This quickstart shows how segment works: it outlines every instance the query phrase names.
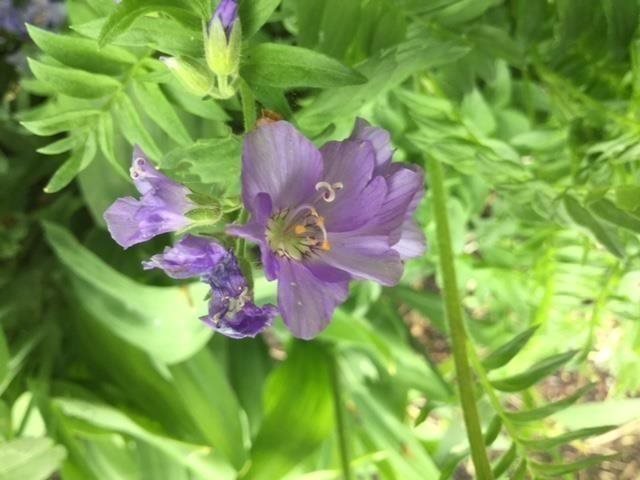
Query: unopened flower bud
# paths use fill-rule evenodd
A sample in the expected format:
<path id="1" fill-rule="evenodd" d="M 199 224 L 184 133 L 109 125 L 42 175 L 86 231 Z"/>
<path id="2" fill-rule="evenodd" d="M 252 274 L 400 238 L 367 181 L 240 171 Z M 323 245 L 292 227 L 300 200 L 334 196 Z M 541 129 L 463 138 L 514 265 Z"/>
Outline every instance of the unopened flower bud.
<path id="1" fill-rule="evenodd" d="M 185 88 L 195 95 L 202 97 L 207 96 L 215 84 L 211 75 L 204 66 L 195 60 L 185 57 L 161 57 L 160 59 L 174 74 Z"/>
<path id="2" fill-rule="evenodd" d="M 211 71 L 218 76 L 233 76 L 237 75 L 239 68 L 241 52 L 242 33 L 241 24 L 238 14 L 238 4 L 237 0 L 221 0 L 207 28 L 205 43 L 205 53 L 207 64 Z"/>

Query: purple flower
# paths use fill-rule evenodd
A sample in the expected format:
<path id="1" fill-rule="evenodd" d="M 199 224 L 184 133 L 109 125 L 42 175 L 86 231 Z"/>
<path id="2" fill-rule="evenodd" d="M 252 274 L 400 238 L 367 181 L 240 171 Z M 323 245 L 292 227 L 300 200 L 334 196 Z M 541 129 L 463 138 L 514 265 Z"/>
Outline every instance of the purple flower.
<path id="1" fill-rule="evenodd" d="M 231 33 L 232 28 L 238 17 L 238 4 L 237 0 L 221 0 L 216 9 L 209 24 L 209 29 L 211 29 L 213 22 L 217 19 L 219 19 L 224 29 L 228 40 Z"/>
<path id="2" fill-rule="evenodd" d="M 55 29 L 64 23 L 66 17 L 66 13 L 64 3 L 53 0 L 31 0 L 21 3 L 17 1 L 7 0 L 0 0 L 0 31 L 4 31 L 22 38 L 26 38 L 28 34 L 24 23 L 27 23 L 48 29 Z"/>
<path id="3" fill-rule="evenodd" d="M 217 332 L 232 338 L 254 337 L 272 324 L 274 318 L 278 312 L 274 305 L 257 306 L 253 303 L 247 282 L 241 271 L 236 256 L 212 239 L 187 235 L 174 246 L 166 248 L 163 253 L 153 256 L 151 260 L 143 263 L 144 269 L 161 268 L 172 278 L 181 279 L 197 277 L 212 287 L 209 314 L 201 319 Z"/>
<path id="4" fill-rule="evenodd" d="M 130 172 L 135 185 L 141 196 L 140 200 L 130 197 L 126 197 L 116 200 L 103 215 L 113 239 L 124 248 L 146 241 L 160 234 L 182 230 L 191 224 L 191 220 L 185 216 L 189 211 L 195 209 L 196 205 L 189 199 L 190 191 L 185 187 L 175 182 L 157 170 L 149 161 L 140 148 L 135 147 Z"/>
<path id="5" fill-rule="evenodd" d="M 251 215 L 251 221 L 245 225 L 229 226 L 228 232 L 259 244 L 266 275 L 269 280 L 278 279 L 278 303 L 284 321 L 295 336 L 309 340 L 326 327 L 336 307 L 347 299 L 349 280 L 368 279 L 389 286 L 397 284 L 403 272 L 403 259 L 422 255 L 425 245 L 424 236 L 412 217 L 424 192 L 423 173 L 418 167 L 391 162 L 392 152 L 388 133 L 359 119 L 352 136 L 342 142 L 330 142 L 319 150 L 290 124 L 282 121 L 260 127 L 246 137 L 243 155 L 243 200 Z"/>

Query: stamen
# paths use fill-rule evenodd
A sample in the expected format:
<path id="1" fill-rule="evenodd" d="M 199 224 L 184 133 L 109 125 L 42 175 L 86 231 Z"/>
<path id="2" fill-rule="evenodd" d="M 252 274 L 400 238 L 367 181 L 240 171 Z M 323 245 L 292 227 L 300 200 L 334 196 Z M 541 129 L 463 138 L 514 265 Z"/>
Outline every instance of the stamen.
<path id="1" fill-rule="evenodd" d="M 324 251 L 329 251 L 331 250 L 331 246 L 329 242 L 326 240 L 325 239 L 322 243 L 320 248 Z"/>
<path id="2" fill-rule="evenodd" d="M 337 182 L 333 184 L 329 184 L 329 183 L 325 181 L 320 181 L 315 186 L 316 191 L 325 190 L 322 194 L 322 199 L 329 203 L 334 201 L 336 197 L 336 191 L 343 188 L 343 182 Z"/>
<path id="3" fill-rule="evenodd" d="M 294 233 L 297 235 L 301 235 L 305 233 L 306 233 L 307 230 L 305 226 L 303 225 L 297 224 L 299 225 L 295 225 L 294 229 Z"/>

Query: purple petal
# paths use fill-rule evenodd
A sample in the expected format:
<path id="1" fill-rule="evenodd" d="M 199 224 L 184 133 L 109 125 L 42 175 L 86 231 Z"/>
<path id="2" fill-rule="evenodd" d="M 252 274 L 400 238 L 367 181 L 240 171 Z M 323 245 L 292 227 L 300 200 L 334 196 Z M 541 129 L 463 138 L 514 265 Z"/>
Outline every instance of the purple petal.
<path id="1" fill-rule="evenodd" d="M 322 149 L 324 164 L 323 184 L 326 187 L 319 189 L 320 195 L 315 204 L 319 214 L 324 217 L 327 230 L 332 231 L 345 231 L 357 229 L 372 219 L 376 214 L 383 202 L 387 191 L 386 183 L 381 179 L 371 181 L 374 167 L 374 153 L 370 145 L 365 142 L 346 141 L 326 144 Z M 330 202 L 325 201 L 321 195 L 330 186 L 335 193 L 335 198 Z"/>
<path id="2" fill-rule="evenodd" d="M 213 319 L 216 317 L 209 315 L 201 319 L 215 331 L 230 338 L 239 339 L 250 337 L 254 337 L 272 325 L 273 319 L 278 315 L 278 309 L 272 305 L 266 305 L 261 308 L 252 303 L 246 303 L 243 309 L 231 318 L 225 317 L 219 320 Z"/>
<path id="3" fill-rule="evenodd" d="M 308 201 L 315 195 L 315 186 L 321 179 L 323 167 L 321 155 L 317 148 L 288 122 L 280 121 L 259 127 L 245 137 L 243 153 L 243 170 L 242 174 L 244 203 L 250 208 L 256 196 L 261 193 L 267 193 L 271 198 L 274 210 L 278 211 L 286 208 L 295 207 Z"/>
<path id="4" fill-rule="evenodd" d="M 280 260 L 278 295 L 278 301 L 281 314 L 285 323 L 294 336 L 305 339 L 311 339 L 323 330 L 328 325 L 336 307 L 345 301 L 348 296 L 348 282 L 324 282 L 319 279 L 307 268 L 303 265 L 289 260 Z"/>
<path id="5" fill-rule="evenodd" d="M 372 280 L 387 286 L 392 286 L 398 284 L 403 272 L 403 266 L 399 253 L 389 247 L 388 237 L 380 235 L 367 235 L 361 231 L 332 234 L 330 239 L 331 249 L 319 255 L 319 260 L 329 265 L 347 272 L 359 279 Z"/>
<path id="6" fill-rule="evenodd" d="M 125 248 L 129 248 L 133 245 L 147 241 L 156 236 L 165 233 L 178 231 L 188 226 L 190 222 L 184 215 L 175 213 L 161 206 L 149 205 L 143 200 L 139 201 L 131 197 L 126 197 L 117 200 L 106 210 L 103 216 L 112 237 L 118 244 Z"/>
<path id="7" fill-rule="evenodd" d="M 393 250 L 397 251 L 403 260 L 419 257 L 424 254 L 426 247 L 426 240 L 422 230 L 414 220 L 411 218 L 404 222 L 401 228 L 401 236 L 399 241 L 392 246 Z"/>
<path id="8" fill-rule="evenodd" d="M 375 152 L 376 168 L 381 168 L 390 163 L 393 153 L 390 137 L 389 133 L 384 129 L 373 127 L 365 120 L 357 117 L 355 126 L 350 138 L 354 140 L 365 141 L 371 144 Z"/>
<path id="9" fill-rule="evenodd" d="M 172 247 L 167 247 L 162 254 L 155 255 L 148 261 L 142 263 L 145 270 L 156 268 L 164 270 L 166 274 L 172 278 L 181 279 L 206 276 L 210 274 L 216 267 L 228 254 L 224 247 L 212 239 L 187 235 Z"/>
<path id="10" fill-rule="evenodd" d="M 219 18 L 223 26 L 228 37 L 230 33 L 232 27 L 238 16 L 238 4 L 237 0 L 221 0 L 216 9 L 213 16 L 211 22 L 216 18 Z M 210 24 L 208 28 L 211 28 Z"/>

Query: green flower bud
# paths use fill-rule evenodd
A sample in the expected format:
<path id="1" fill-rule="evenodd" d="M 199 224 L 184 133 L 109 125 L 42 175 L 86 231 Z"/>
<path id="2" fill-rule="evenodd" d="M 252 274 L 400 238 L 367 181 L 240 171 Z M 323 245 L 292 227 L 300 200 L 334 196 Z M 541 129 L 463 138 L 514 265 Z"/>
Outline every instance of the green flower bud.
<path id="1" fill-rule="evenodd" d="M 160 59 L 174 74 L 185 88 L 192 93 L 201 97 L 208 95 L 214 86 L 214 79 L 208 70 L 196 60 L 186 57 L 161 57 Z"/>

